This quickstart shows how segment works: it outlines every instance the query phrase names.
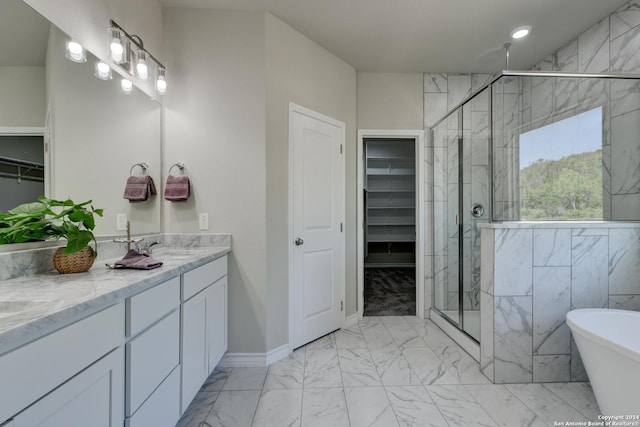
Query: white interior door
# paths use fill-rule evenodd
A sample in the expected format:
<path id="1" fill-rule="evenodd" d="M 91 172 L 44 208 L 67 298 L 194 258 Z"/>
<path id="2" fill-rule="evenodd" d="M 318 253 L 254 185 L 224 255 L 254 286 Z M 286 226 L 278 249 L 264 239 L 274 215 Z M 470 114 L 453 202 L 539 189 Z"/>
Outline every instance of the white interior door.
<path id="1" fill-rule="evenodd" d="M 290 110 L 290 202 L 292 223 L 290 228 L 291 290 L 290 343 L 292 350 L 341 327 L 344 321 L 344 273 L 345 269 L 344 216 L 344 160 L 343 149 L 345 130 L 345 124 L 292 104 Z"/>

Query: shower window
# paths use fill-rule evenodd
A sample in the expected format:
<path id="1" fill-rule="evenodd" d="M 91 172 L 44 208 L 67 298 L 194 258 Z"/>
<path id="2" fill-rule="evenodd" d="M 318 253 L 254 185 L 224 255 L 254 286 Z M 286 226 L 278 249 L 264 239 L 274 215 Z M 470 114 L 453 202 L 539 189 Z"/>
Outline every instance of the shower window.
<path id="1" fill-rule="evenodd" d="M 603 220 L 602 139 L 602 106 L 520 134 L 519 139 L 520 220 Z"/>

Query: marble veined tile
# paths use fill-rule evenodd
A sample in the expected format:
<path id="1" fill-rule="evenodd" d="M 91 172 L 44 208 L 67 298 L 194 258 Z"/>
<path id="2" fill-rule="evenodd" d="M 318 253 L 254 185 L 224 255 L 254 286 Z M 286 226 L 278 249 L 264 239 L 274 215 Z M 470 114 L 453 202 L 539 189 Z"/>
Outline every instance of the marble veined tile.
<path id="1" fill-rule="evenodd" d="M 411 327 L 409 323 L 403 317 L 397 318 L 385 317 L 384 323 L 394 340 L 399 347 L 426 347 L 426 344 L 415 329 Z"/>
<path id="2" fill-rule="evenodd" d="M 349 416 L 347 409 L 344 388 L 323 388 L 321 389 L 304 389 L 303 394 L 302 417 L 302 427 L 350 427 Z"/>
<path id="3" fill-rule="evenodd" d="M 606 308 L 608 301 L 608 238 L 603 236 L 572 237 L 572 275 L 571 279 L 572 287 L 572 296 L 571 309 L 584 308 Z"/>
<path id="4" fill-rule="evenodd" d="M 614 117 L 636 110 L 640 108 L 640 82 L 637 80 L 611 80 L 611 116 Z"/>
<path id="5" fill-rule="evenodd" d="M 611 41 L 610 47 L 611 51 L 611 71 L 620 72 L 630 72 L 632 73 L 640 71 L 640 59 L 638 58 L 640 51 L 640 27 L 635 27 L 625 33 L 621 36 Z"/>
<path id="6" fill-rule="evenodd" d="M 220 393 L 205 421 L 212 427 L 251 427 L 253 419 L 261 392 L 257 390 L 249 391 L 224 391 Z"/>
<path id="7" fill-rule="evenodd" d="M 557 71 L 570 72 L 574 72 L 578 70 L 578 44 L 577 39 L 571 42 L 557 52 Z"/>
<path id="8" fill-rule="evenodd" d="M 377 349 L 389 347 L 397 347 L 395 341 L 382 321 L 380 323 L 372 324 L 360 324 L 362 334 L 367 343 L 369 349 Z"/>
<path id="9" fill-rule="evenodd" d="M 634 0 L 626 4 L 610 15 L 610 38 L 612 40 L 622 35 L 640 24 L 640 1 Z"/>
<path id="10" fill-rule="evenodd" d="M 449 370 L 444 362 L 436 356 L 436 355 L 430 348 L 405 348 L 402 353 L 419 379 L 422 385 L 441 384 L 459 384 L 460 382 L 453 373 Z"/>
<path id="11" fill-rule="evenodd" d="M 266 379 L 264 385 L 264 389 L 278 389 L 303 388 L 305 357 L 305 352 L 298 350 L 287 357 L 272 364 L 268 368 Z"/>
<path id="12" fill-rule="evenodd" d="M 535 229 L 533 232 L 533 258 L 534 266 L 571 266 L 571 229 Z"/>
<path id="13" fill-rule="evenodd" d="M 560 115 L 564 115 L 568 113 L 572 116 L 575 115 L 575 109 L 578 103 L 578 81 L 575 79 L 565 78 L 567 79 L 560 78 L 556 78 L 553 83 L 554 87 L 553 93 L 554 117 L 555 121 L 557 121 Z"/>
<path id="14" fill-rule="evenodd" d="M 609 294 L 640 294 L 640 287 L 636 279 L 640 276 L 640 242 L 640 230 L 620 228 L 621 229 L 611 229 L 609 236 Z"/>
<path id="15" fill-rule="evenodd" d="M 427 427 L 438 427 L 445 426 L 446 423 L 437 407 L 424 387 L 420 386 L 394 386 L 386 388 L 387 395 L 401 427 L 412 427 L 416 426 Z"/>
<path id="16" fill-rule="evenodd" d="M 336 343 L 335 334 L 331 333 L 317 339 L 313 341 L 305 346 L 307 353 L 316 351 L 317 350 L 323 350 L 336 349 Z"/>
<path id="17" fill-rule="evenodd" d="M 531 97 L 531 120 L 535 123 L 537 127 L 550 123 L 553 111 L 553 81 L 546 77 L 540 84 L 533 86 Z"/>
<path id="18" fill-rule="evenodd" d="M 494 295 L 498 296 L 509 295 L 531 295 L 532 289 L 532 247 L 533 233 L 531 229 L 500 229 L 495 231 L 495 250 Z"/>
<path id="19" fill-rule="evenodd" d="M 360 387 L 358 388 L 345 388 L 347 406 L 352 427 L 390 427 L 399 426 L 393 411 L 391 404 L 383 387 Z"/>
<path id="20" fill-rule="evenodd" d="M 343 383 L 345 387 L 379 386 L 382 385 L 377 371 L 368 349 L 339 349 L 338 354 Z"/>
<path id="21" fill-rule="evenodd" d="M 583 72 L 601 72 L 609 70 L 609 18 L 602 20 L 588 29 L 578 36 L 578 71 Z"/>
<path id="22" fill-rule="evenodd" d="M 307 359 L 305 365 L 304 380 L 303 384 L 304 388 L 317 387 L 341 387 L 343 386 L 337 350 L 333 349 L 327 349 L 323 350 L 317 350 L 310 355 L 307 350 Z"/>
<path id="23" fill-rule="evenodd" d="M 457 345 L 444 348 L 439 352 L 434 353 L 444 362 L 448 369 L 458 380 L 462 384 L 486 384 L 490 381 L 481 373 L 479 363 Z"/>
<path id="24" fill-rule="evenodd" d="M 481 427 L 488 426 L 498 426 L 495 422 L 487 413 L 483 408 L 473 397 L 465 387 L 461 385 L 447 385 L 445 386 L 428 386 L 427 390 L 449 425 L 462 427 L 473 426 Z"/>
<path id="25" fill-rule="evenodd" d="M 452 109 L 471 94 L 471 76 L 467 74 L 448 74 L 448 96 L 447 101 L 448 105 L 448 109 Z"/>
<path id="26" fill-rule="evenodd" d="M 223 387 L 231 372 L 232 372 L 232 368 L 228 367 L 222 368 L 216 367 L 213 373 L 209 376 L 204 384 L 201 389 L 203 391 L 220 391 Z"/>
<path id="27" fill-rule="evenodd" d="M 495 327 L 494 332 L 495 364 L 495 383 L 507 383 L 528 382 L 532 381 L 532 297 L 495 297 Z"/>
<path id="28" fill-rule="evenodd" d="M 423 84 L 425 93 L 429 92 L 432 93 L 447 93 L 447 73 L 424 73 L 424 80 Z"/>
<path id="29" fill-rule="evenodd" d="M 237 367 L 232 370 L 223 387 L 224 391 L 233 390 L 261 390 L 264 384 L 268 367 Z"/>
<path id="30" fill-rule="evenodd" d="M 570 356 L 568 355 L 533 355 L 533 381 L 537 383 L 548 382 L 570 381 Z"/>
<path id="31" fill-rule="evenodd" d="M 401 349 L 395 348 L 389 348 L 387 349 L 371 349 L 371 355 L 382 383 L 384 386 L 401 385 L 421 385 L 421 382 L 402 353 Z"/>
<path id="32" fill-rule="evenodd" d="M 570 332 L 566 323 L 566 314 L 571 310 L 571 267 L 534 267 L 533 322 L 533 354 L 570 354 Z"/>
<path id="33" fill-rule="evenodd" d="M 219 392 L 209 392 L 200 390 L 197 394 L 175 427 L 194 427 L 200 425 L 200 423 L 206 419 L 214 404 L 219 395 Z"/>
<path id="34" fill-rule="evenodd" d="M 341 329 L 335 332 L 336 345 L 338 349 L 351 348 L 367 348 L 366 343 L 360 329 L 361 328 L 357 325 L 356 325 Z"/>
<path id="35" fill-rule="evenodd" d="M 470 393 L 491 416 L 500 427 L 543 427 L 548 425 L 540 419 L 503 385 L 487 384 L 489 385 L 466 385 L 465 387 Z"/>
<path id="36" fill-rule="evenodd" d="M 565 382 L 555 383 L 544 384 L 544 388 L 545 388 L 551 391 L 568 403 L 590 420 L 597 420 L 598 415 L 602 413 L 599 408 L 591 387 L 587 382 L 573 382 L 569 383 Z"/>
<path id="37" fill-rule="evenodd" d="M 559 420 L 570 421 L 589 421 L 581 413 L 548 389 L 543 384 L 512 384 L 504 386 L 510 391 L 522 402 L 540 418 L 546 423 L 551 425 Z"/>
<path id="38" fill-rule="evenodd" d="M 640 311 L 640 295 L 610 295 L 609 300 L 609 308 L 614 309 L 629 310 L 636 311 Z"/>
<path id="39" fill-rule="evenodd" d="M 493 382 L 494 380 L 494 297 L 485 292 L 481 292 L 481 307 L 480 311 L 481 323 L 480 333 L 481 331 L 480 344 L 480 368 L 483 374 Z"/>
<path id="40" fill-rule="evenodd" d="M 261 396 L 256 411 L 252 427 L 277 427 L 288 426 L 293 427 L 301 425 L 303 389 L 285 389 L 281 390 L 273 389 L 264 391 Z"/>
<path id="41" fill-rule="evenodd" d="M 431 127 L 447 113 L 447 93 L 424 93 L 424 124 L 426 130 Z"/>
<path id="42" fill-rule="evenodd" d="M 635 194 L 640 191 L 640 173 L 635 166 L 640 159 L 640 149 L 636 137 L 640 131 L 640 109 L 617 117 L 612 118 L 611 163 L 611 169 L 613 173 L 611 179 L 611 194 L 627 194 L 631 193 Z M 617 171 L 626 171 L 626 173 L 620 173 Z"/>

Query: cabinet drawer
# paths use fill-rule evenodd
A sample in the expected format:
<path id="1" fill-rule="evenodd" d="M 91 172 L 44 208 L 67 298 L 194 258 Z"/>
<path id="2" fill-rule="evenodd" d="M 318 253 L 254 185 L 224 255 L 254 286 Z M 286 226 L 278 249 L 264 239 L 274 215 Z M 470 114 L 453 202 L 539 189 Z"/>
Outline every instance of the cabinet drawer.
<path id="1" fill-rule="evenodd" d="M 179 306 L 180 281 L 179 277 L 176 277 L 141 293 L 132 297 L 126 299 L 126 336 L 130 337 L 134 336 L 161 318 L 174 309 Z"/>
<path id="2" fill-rule="evenodd" d="M 129 416 L 134 413 L 153 391 L 163 380 L 179 363 L 179 329 L 180 323 L 179 310 L 176 310 L 153 326 L 126 344 L 126 415 Z"/>
<path id="3" fill-rule="evenodd" d="M 180 418 L 180 368 L 176 366 L 171 373 L 153 393 L 150 397 L 131 418 L 126 418 L 125 427 L 147 427 L 151 426 L 156 427 L 174 427 Z"/>
<path id="4" fill-rule="evenodd" d="M 182 301 L 185 301 L 219 279 L 227 274 L 227 257 L 225 256 L 183 274 Z"/>
<path id="5" fill-rule="evenodd" d="M 4 392 L 0 401 L 0 420 L 5 420 L 32 403 L 113 349 L 121 345 L 124 337 L 124 304 L 118 304 L 17 349 L 0 357 L 0 378 Z"/>

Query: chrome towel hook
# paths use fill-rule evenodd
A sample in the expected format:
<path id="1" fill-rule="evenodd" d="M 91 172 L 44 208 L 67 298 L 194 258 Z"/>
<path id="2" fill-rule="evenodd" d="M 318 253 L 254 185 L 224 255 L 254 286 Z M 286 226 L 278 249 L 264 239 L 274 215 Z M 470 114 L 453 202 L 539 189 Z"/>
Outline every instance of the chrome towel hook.
<path id="1" fill-rule="evenodd" d="M 179 162 L 175 162 L 170 168 L 168 173 L 171 174 L 171 170 L 175 167 L 179 168 L 182 173 L 184 173 L 184 169 L 185 167 L 184 163 Z"/>
<path id="2" fill-rule="evenodd" d="M 132 175 L 134 168 L 137 166 L 141 167 L 143 171 L 143 175 L 147 173 L 148 168 L 148 164 L 145 162 L 141 162 L 133 165 L 130 169 L 130 175 Z"/>

